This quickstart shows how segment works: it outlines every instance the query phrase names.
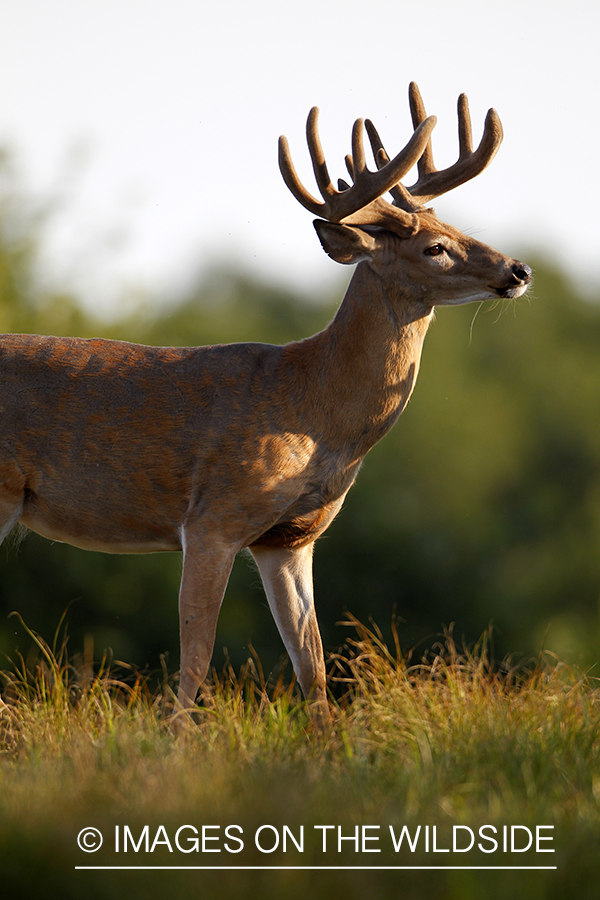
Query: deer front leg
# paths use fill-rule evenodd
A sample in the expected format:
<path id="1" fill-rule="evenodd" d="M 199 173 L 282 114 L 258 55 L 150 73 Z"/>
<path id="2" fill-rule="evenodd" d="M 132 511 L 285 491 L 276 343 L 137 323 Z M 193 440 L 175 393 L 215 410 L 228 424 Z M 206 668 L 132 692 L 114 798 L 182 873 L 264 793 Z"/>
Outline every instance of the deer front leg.
<path id="1" fill-rule="evenodd" d="M 188 708 L 194 704 L 198 689 L 208 672 L 214 645 L 218 616 L 235 556 L 238 548 L 183 529 L 183 568 L 179 599 L 180 633 L 180 679 L 177 708 Z"/>
<path id="2" fill-rule="evenodd" d="M 326 678 L 323 649 L 314 606 L 312 569 L 313 543 L 299 548 L 284 548 L 254 547 L 250 548 L 259 569 L 269 604 L 304 695 L 314 706 L 320 720 L 329 720 L 326 691 Z"/>

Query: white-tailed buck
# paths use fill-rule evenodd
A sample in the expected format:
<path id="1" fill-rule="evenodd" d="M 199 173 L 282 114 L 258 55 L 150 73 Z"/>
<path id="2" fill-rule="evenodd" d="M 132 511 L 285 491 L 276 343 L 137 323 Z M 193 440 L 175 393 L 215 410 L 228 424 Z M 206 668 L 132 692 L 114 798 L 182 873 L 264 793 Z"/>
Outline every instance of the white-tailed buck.
<path id="1" fill-rule="evenodd" d="M 352 185 L 341 181 L 336 191 L 329 178 L 317 130 L 317 109 L 310 111 L 307 127 L 308 146 L 322 202 L 311 196 L 296 176 L 285 138 L 280 139 L 280 168 L 286 184 L 301 204 L 319 217 L 313 224 L 326 253 L 340 263 L 358 265 L 336 317 L 322 333 L 284 346 L 250 343 L 192 348 L 152 347 L 111 340 L 9 335 L 0 337 L 0 541 L 19 522 L 46 537 L 92 550 L 123 554 L 183 549 L 183 570 L 179 600 L 181 645 L 179 701 L 184 708 L 192 705 L 210 664 L 218 615 L 234 558 L 245 547 L 257 562 L 271 609 L 304 694 L 326 711 L 324 657 L 313 600 L 312 559 L 314 543 L 336 516 L 367 452 L 391 428 L 409 400 L 417 376 L 422 345 L 435 306 L 522 296 L 531 278 L 530 268 L 440 222 L 423 204 L 479 174 L 494 157 L 503 135 L 496 111 L 488 112 L 481 144 L 473 152 L 467 98 L 462 94 L 458 104 L 460 153 L 457 163 L 440 172 L 434 168 L 430 137 L 436 118 L 427 116 L 416 84 L 410 86 L 410 99 L 414 133 L 402 151 L 390 161 L 371 122 L 356 121 L 352 136 L 352 155 L 347 160 Z M 363 131 L 366 126 L 377 166 L 373 172 L 365 166 Z M 409 189 L 400 182 L 416 162 L 418 181 Z"/>

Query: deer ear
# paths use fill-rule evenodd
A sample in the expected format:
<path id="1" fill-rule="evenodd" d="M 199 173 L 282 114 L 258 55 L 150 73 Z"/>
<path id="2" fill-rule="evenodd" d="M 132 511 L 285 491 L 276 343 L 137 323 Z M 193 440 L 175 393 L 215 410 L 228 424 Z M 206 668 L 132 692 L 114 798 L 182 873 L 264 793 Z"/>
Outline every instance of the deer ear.
<path id="1" fill-rule="evenodd" d="M 318 219 L 313 222 L 322 246 L 326 253 L 337 262 L 348 265 L 354 264 L 372 257 L 377 247 L 377 242 L 370 234 L 360 229 L 323 220 Z"/>

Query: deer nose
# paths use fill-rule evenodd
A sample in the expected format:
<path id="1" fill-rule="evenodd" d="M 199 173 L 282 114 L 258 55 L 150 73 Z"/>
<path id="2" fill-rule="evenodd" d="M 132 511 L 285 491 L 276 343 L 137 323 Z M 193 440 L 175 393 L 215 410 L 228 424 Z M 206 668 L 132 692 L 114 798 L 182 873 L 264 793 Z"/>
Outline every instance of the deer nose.
<path id="1" fill-rule="evenodd" d="M 524 284 L 529 284 L 532 278 L 532 269 L 527 265 L 517 261 L 512 268 L 512 274 L 515 281 Z"/>

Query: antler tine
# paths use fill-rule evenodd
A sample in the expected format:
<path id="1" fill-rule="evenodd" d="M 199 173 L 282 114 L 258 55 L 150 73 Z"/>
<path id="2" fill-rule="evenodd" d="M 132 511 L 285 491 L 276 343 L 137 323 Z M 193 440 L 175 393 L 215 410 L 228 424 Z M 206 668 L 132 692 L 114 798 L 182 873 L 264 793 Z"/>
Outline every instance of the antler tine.
<path id="1" fill-rule="evenodd" d="M 285 183 L 290 191 L 300 204 L 317 216 L 324 216 L 325 204 L 318 201 L 309 193 L 300 181 L 292 161 L 287 139 L 282 135 L 279 139 L 279 165 L 281 173 Z"/>
<path id="2" fill-rule="evenodd" d="M 409 86 L 409 102 L 413 126 L 415 130 L 426 117 L 426 111 L 419 88 L 415 82 L 411 82 Z M 417 164 L 419 179 L 423 176 L 436 171 L 433 159 L 432 143 L 430 138 L 427 144 L 424 151 Z"/>
<path id="3" fill-rule="evenodd" d="M 355 120 L 352 131 L 352 163 L 354 174 L 354 182 L 364 180 L 364 174 L 366 170 L 366 163 L 363 138 L 364 121 L 362 118 Z"/>
<path id="4" fill-rule="evenodd" d="M 306 130 L 307 142 L 317 185 L 325 202 L 321 202 L 315 199 L 300 181 L 292 161 L 287 139 L 282 135 L 279 139 L 279 164 L 282 175 L 286 184 L 294 196 L 301 204 L 315 215 L 327 219 L 331 219 L 331 205 L 330 201 L 337 193 L 331 182 L 326 163 L 318 131 L 318 119 L 319 111 L 317 107 L 313 107 L 310 111 L 307 120 Z"/>
<path id="5" fill-rule="evenodd" d="M 472 145 L 472 128 L 468 100 L 465 93 L 461 93 L 458 100 L 459 138 L 459 160 L 468 156 L 473 152 Z"/>
<path id="6" fill-rule="evenodd" d="M 306 132 L 308 146 L 316 181 L 320 191 L 326 203 L 328 198 L 332 196 L 336 193 L 331 181 L 328 171 L 318 131 L 318 119 L 319 111 L 317 107 L 313 107 L 310 111 L 307 121 Z"/>

